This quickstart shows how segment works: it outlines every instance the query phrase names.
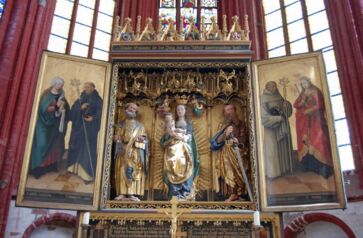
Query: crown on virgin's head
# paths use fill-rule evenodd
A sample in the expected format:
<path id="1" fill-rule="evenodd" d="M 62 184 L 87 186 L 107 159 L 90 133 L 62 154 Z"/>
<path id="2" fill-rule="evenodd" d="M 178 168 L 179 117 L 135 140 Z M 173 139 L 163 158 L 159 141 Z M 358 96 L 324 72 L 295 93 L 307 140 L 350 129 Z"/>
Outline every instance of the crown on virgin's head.
<path id="1" fill-rule="evenodd" d="M 181 105 L 186 105 L 188 102 L 189 97 L 186 95 L 179 95 L 175 96 L 175 101 L 178 105 L 183 104 Z"/>

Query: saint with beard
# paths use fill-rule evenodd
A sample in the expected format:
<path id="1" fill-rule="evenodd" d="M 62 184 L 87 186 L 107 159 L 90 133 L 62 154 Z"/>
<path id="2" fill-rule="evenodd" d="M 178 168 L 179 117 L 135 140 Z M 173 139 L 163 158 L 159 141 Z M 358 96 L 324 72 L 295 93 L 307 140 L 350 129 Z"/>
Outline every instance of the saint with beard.
<path id="1" fill-rule="evenodd" d="M 141 201 L 138 197 L 144 195 L 146 176 L 147 176 L 148 160 L 148 141 L 146 131 L 142 123 L 136 120 L 136 118 L 138 107 L 135 103 L 127 103 L 125 110 L 126 119 L 121 122 L 116 128 L 114 139 L 116 141 L 115 176 L 115 180 L 116 200 L 122 200 Z"/>
<path id="2" fill-rule="evenodd" d="M 101 122 L 102 106 L 102 100 L 95 88 L 94 82 L 86 82 L 84 85 L 84 90 L 81 94 L 79 99 L 75 101 L 70 112 L 70 119 L 72 122 L 72 127 L 69 145 L 68 158 L 68 171 L 77 175 L 83 179 L 87 183 L 94 181 L 96 164 L 97 162 L 97 140 Z"/>
<path id="3" fill-rule="evenodd" d="M 222 194 L 226 199 L 227 202 L 238 200 L 243 196 L 246 195 L 246 185 L 242 175 L 237 156 L 233 147 L 237 144 L 245 144 L 247 137 L 245 134 L 245 127 L 243 122 L 238 117 L 235 105 L 227 104 L 224 108 L 224 122 L 219 125 L 219 131 L 211 138 L 211 149 L 217 152 L 215 171 L 215 191 Z M 243 160 L 245 169 L 248 170 L 249 166 L 248 160 Z"/>
<path id="4" fill-rule="evenodd" d="M 264 91 L 261 97 L 261 120 L 264 127 L 264 155 L 266 166 L 266 176 L 269 178 L 274 178 L 292 172 L 292 145 L 290 131 L 290 127 L 288 119 L 292 114 L 292 107 L 291 103 L 284 99 L 279 92 L 275 81 L 270 81 L 266 83 Z"/>

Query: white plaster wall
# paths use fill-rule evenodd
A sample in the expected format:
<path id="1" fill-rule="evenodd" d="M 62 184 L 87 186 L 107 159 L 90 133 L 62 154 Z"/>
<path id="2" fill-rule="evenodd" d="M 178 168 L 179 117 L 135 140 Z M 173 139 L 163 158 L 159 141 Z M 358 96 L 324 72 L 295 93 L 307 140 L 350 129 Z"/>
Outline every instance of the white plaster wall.
<path id="1" fill-rule="evenodd" d="M 49 237 L 56 238 L 72 238 L 74 233 L 74 229 L 65 228 L 61 227 L 56 227 L 56 229 L 54 230 L 49 230 L 47 226 L 43 225 L 38 228 L 32 233 L 31 238 L 51 238 Z"/>
<path id="2" fill-rule="evenodd" d="M 23 208 L 19 207 L 15 207 L 15 201 L 11 201 L 9 213 L 8 221 L 5 234 L 5 238 L 21 238 L 24 232 L 27 228 L 30 225 L 36 220 L 44 215 L 60 212 L 70 214 L 76 216 L 76 211 L 59 210 L 45 209 Z M 36 229 L 32 234 L 31 238 L 50 238 L 48 237 L 57 238 L 71 238 L 75 230 L 67 228 L 59 227 L 52 227 L 50 231 L 47 226 L 43 225 Z"/>

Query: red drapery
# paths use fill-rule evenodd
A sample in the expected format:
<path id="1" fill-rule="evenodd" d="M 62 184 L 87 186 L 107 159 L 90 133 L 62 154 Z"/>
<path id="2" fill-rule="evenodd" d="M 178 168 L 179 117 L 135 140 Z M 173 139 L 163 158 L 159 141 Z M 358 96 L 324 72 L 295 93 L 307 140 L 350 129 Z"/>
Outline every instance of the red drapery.
<path id="1" fill-rule="evenodd" d="M 159 1 L 157 0 L 117 0 L 116 3 L 115 16 L 120 16 L 120 22 L 121 26 L 123 26 L 124 20 L 124 18 L 129 17 L 132 19 L 132 26 L 135 31 L 136 27 L 137 16 L 141 16 L 141 30 L 142 32 L 144 25 L 145 27 L 145 21 L 147 17 L 151 17 L 153 20 L 153 25 L 156 30 L 158 23 L 158 5 Z"/>
<path id="2" fill-rule="evenodd" d="M 25 145 L 32 103 L 42 51 L 47 45 L 56 1 L 13 0 L 15 1 L 8 1 L 5 7 L 3 18 L 0 24 L 0 143 L 0 195 L 1 199 L 0 204 L 0 237 L 4 236 L 9 206 L 12 195 L 18 184 L 20 171 Z"/>
<path id="3" fill-rule="evenodd" d="M 261 60 L 267 58 L 267 54 L 265 38 L 264 27 L 264 17 L 263 12 L 262 1 L 258 0 L 219 0 L 218 3 L 218 20 L 220 28 L 222 28 L 223 20 L 222 16 L 225 15 L 227 16 L 227 29 L 230 30 L 232 23 L 232 17 L 236 15 L 239 16 L 239 22 L 242 27 L 244 23 L 244 15 L 248 14 L 248 20 L 250 31 L 250 39 L 252 42 L 251 50 L 254 51 L 252 58 L 254 60 Z"/>
<path id="4" fill-rule="evenodd" d="M 344 99 L 345 108 L 350 130 L 353 154 L 355 159 L 355 165 L 360 177 L 360 187 L 363 188 L 363 125 L 362 121 L 363 115 L 363 86 L 362 82 L 363 68 L 363 0 L 325 0 L 326 7 L 329 20 L 333 43 L 335 48 L 336 57 L 342 92 Z M 342 161 L 344 164 L 344 158 L 340 158 Z"/>

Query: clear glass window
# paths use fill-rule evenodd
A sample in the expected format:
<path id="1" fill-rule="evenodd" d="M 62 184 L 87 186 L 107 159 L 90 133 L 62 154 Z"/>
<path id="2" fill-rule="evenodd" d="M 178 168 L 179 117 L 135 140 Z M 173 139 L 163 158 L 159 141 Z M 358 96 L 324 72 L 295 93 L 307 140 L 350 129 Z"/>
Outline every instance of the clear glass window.
<path id="1" fill-rule="evenodd" d="M 108 54 L 110 46 L 114 9 L 115 5 L 115 0 L 80 0 L 75 2 L 71 0 L 57 0 L 48 46 L 48 50 L 56 52 L 103 60 L 108 60 Z M 78 4 L 76 10 L 74 10 L 75 4 Z"/>

